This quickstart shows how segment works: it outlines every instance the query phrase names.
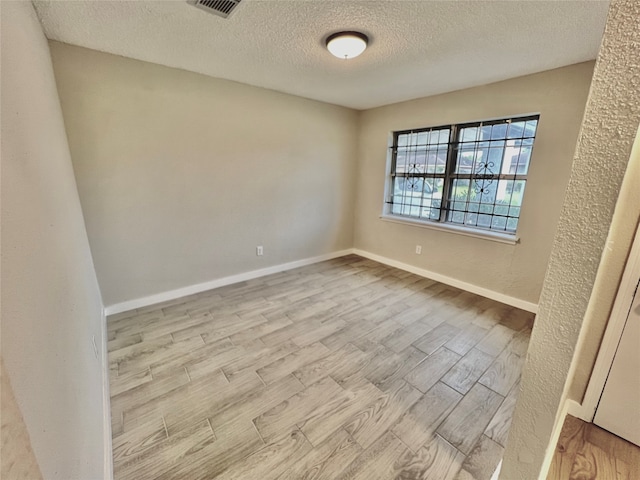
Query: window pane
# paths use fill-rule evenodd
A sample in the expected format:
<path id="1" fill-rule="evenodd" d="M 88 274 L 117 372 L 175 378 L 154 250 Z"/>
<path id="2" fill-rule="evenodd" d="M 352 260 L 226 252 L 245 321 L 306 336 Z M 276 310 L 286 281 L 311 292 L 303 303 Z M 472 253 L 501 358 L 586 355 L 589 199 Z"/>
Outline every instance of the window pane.
<path id="1" fill-rule="evenodd" d="M 507 217 L 502 217 L 494 216 L 492 219 L 491 228 L 494 229 L 501 230 L 505 230 L 506 228 Z"/>
<path id="2" fill-rule="evenodd" d="M 492 130 L 491 137 L 493 139 L 501 139 L 506 138 L 507 127 L 507 123 L 503 123 L 499 124 L 496 124 L 492 126 Z"/>
<path id="3" fill-rule="evenodd" d="M 526 123 L 524 136 L 527 137 L 534 137 L 536 133 L 537 128 L 538 120 L 534 119 L 532 120 L 528 120 Z"/>
<path id="4" fill-rule="evenodd" d="M 396 153 L 395 173 L 403 173 L 407 172 L 407 147 L 398 147 Z"/>
<path id="5" fill-rule="evenodd" d="M 393 205 L 391 211 L 398 214 L 427 219 L 438 219 L 440 215 L 441 200 L 444 182 L 443 178 L 401 177 L 396 177 L 394 181 L 393 196 L 392 201 Z"/>
<path id="6" fill-rule="evenodd" d="M 477 140 L 478 132 L 478 127 L 468 127 L 460 129 L 460 141 L 463 142 L 474 142 Z"/>
<path id="7" fill-rule="evenodd" d="M 525 122 L 514 122 L 509 124 L 508 133 L 508 138 L 512 139 L 517 138 L 521 138 L 524 136 Z"/>
<path id="8" fill-rule="evenodd" d="M 409 134 L 401 134 L 399 135 L 398 136 L 398 142 L 397 146 L 404 146 L 408 145 Z"/>
<path id="9" fill-rule="evenodd" d="M 415 174 L 428 173 L 444 173 L 446 168 L 448 141 L 450 128 L 428 131 L 407 133 L 398 135 L 398 144 L 395 148 L 396 155 L 395 160 L 395 173 L 411 173 Z"/>

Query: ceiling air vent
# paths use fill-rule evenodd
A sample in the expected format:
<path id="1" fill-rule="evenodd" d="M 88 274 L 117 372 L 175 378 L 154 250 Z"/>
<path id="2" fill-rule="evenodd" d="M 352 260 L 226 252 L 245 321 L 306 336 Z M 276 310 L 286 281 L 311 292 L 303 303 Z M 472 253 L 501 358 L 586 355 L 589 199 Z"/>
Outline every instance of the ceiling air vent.
<path id="1" fill-rule="evenodd" d="M 220 16 L 227 19 L 242 0 L 187 0 L 188 3 L 198 8 L 213 14 Z"/>

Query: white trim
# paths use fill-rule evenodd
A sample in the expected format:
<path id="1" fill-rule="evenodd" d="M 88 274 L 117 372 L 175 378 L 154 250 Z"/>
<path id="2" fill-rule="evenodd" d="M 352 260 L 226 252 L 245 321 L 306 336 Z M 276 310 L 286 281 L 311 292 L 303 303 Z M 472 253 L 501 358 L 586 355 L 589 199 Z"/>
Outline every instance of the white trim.
<path id="1" fill-rule="evenodd" d="M 546 480 L 548 475 L 551 464 L 553 460 L 556 448 L 567 414 L 580 418 L 576 413 L 581 410 L 581 405 L 574 401 L 575 400 L 566 399 L 563 404 L 556 419 L 549 443 L 548 443 L 538 480 Z"/>
<path id="2" fill-rule="evenodd" d="M 640 277 L 640 228 L 636 233 L 635 237 L 625 268 L 616 297 L 590 379 L 583 402 L 583 416 L 586 421 L 592 422 L 610 370 L 632 304 L 637 284 Z"/>
<path id="3" fill-rule="evenodd" d="M 108 338 L 106 316 L 106 311 L 103 306 L 101 313 L 102 331 L 102 369 L 103 391 L 103 421 L 104 425 L 103 429 L 104 437 L 104 476 L 105 480 L 113 480 L 113 449 L 112 438 L 111 419 L 109 375 L 108 346 Z"/>
<path id="4" fill-rule="evenodd" d="M 519 238 L 514 234 L 509 234 L 488 230 L 484 230 L 457 225 L 449 223 L 439 223 L 419 220 L 411 218 L 386 213 L 381 215 L 380 219 L 384 221 L 441 231 L 487 240 L 513 245 L 519 243 Z"/>
<path id="5" fill-rule="evenodd" d="M 245 281 L 280 272 L 297 268 L 340 257 L 354 253 L 353 249 L 348 249 L 339 251 L 264 268 L 212 280 L 198 284 L 193 285 L 111 305 L 107 306 L 105 310 L 106 315 L 111 315 L 136 309 L 176 299 L 210 290 L 224 286 Z"/>
<path id="6" fill-rule="evenodd" d="M 590 418 L 585 418 L 583 405 L 574 400 L 568 399 L 566 401 L 567 408 L 565 413 L 567 414 L 580 419 L 588 423 L 592 423 Z"/>
<path id="7" fill-rule="evenodd" d="M 534 303 L 506 295 L 495 291 L 441 274 L 407 264 L 359 249 L 354 249 L 353 253 L 386 265 L 401 269 L 432 280 L 465 290 L 472 293 L 533 313 L 537 313 L 538 305 Z"/>
<path id="8" fill-rule="evenodd" d="M 494 472 L 491 478 L 491 480 L 498 480 L 502 465 L 502 459 L 501 459 Z"/>
<path id="9" fill-rule="evenodd" d="M 538 305 L 534 303 L 513 297 L 476 285 L 444 275 L 407 264 L 385 257 L 362 250 L 353 248 L 340 251 L 251 271 L 217 279 L 202 283 L 107 306 L 104 311 L 107 316 L 152 305 L 236 283 L 328 260 L 351 254 L 356 254 L 383 264 L 404 270 L 420 276 L 453 286 L 532 313 L 537 313 Z"/>

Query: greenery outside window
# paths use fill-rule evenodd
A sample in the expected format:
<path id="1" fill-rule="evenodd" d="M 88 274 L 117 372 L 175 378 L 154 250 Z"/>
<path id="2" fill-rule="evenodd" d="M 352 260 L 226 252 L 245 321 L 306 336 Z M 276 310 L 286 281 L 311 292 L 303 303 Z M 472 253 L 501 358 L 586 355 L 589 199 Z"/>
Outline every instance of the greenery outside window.
<path id="1" fill-rule="evenodd" d="M 518 223 L 539 116 L 532 116 L 460 124 L 394 132 L 391 150 L 391 164 L 385 213 L 428 223 L 443 223 L 515 235 Z"/>

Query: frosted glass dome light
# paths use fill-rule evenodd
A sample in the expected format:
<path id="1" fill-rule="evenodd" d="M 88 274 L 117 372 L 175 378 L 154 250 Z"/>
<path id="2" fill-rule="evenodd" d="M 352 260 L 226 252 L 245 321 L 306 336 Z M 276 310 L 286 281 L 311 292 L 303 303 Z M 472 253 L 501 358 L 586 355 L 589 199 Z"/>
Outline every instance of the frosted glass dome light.
<path id="1" fill-rule="evenodd" d="M 367 48 L 368 40 L 367 36 L 359 32 L 338 32 L 329 36 L 326 41 L 326 46 L 330 53 L 339 58 L 344 59 L 349 59 L 357 57 Z"/>

